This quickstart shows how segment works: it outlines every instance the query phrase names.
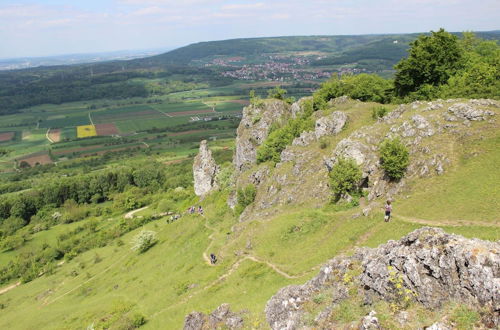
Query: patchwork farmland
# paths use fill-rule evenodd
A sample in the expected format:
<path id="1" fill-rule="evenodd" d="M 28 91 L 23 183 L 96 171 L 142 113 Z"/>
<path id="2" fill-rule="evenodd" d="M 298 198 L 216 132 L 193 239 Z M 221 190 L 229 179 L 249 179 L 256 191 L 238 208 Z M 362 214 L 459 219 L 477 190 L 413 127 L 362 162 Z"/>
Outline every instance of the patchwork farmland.
<path id="1" fill-rule="evenodd" d="M 146 98 L 135 98 L 119 100 L 97 100 L 66 103 L 58 105 L 41 105 L 29 108 L 15 116 L 3 115 L 0 124 L 0 147 L 10 150 L 0 158 L 2 172 L 11 172 L 22 163 L 26 167 L 56 163 L 72 162 L 98 155 L 113 154 L 109 157 L 117 157 L 121 154 L 152 153 L 158 154 L 164 152 L 174 159 L 191 155 L 199 139 L 224 139 L 233 136 L 239 119 L 237 115 L 248 101 L 236 96 L 210 96 L 216 90 L 194 90 L 186 93 L 174 93 L 165 97 L 152 99 Z"/>

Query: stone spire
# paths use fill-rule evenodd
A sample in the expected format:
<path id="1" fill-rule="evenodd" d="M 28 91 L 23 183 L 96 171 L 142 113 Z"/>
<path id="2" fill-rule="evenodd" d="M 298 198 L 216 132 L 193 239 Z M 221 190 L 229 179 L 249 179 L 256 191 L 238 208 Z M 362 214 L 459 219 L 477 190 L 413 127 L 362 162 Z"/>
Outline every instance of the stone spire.
<path id="1" fill-rule="evenodd" d="M 194 186 L 195 194 L 198 196 L 202 196 L 217 188 L 216 177 L 219 171 L 219 167 L 216 163 L 212 156 L 212 154 L 208 147 L 206 140 L 201 141 L 198 155 L 195 157 L 193 165 Z"/>

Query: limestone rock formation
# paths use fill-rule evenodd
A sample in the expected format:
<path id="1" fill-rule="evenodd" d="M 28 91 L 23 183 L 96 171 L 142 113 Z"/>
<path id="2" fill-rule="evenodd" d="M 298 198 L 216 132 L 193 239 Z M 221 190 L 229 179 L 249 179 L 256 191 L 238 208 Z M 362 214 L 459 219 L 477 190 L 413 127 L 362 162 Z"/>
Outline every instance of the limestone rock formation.
<path id="1" fill-rule="evenodd" d="M 217 188 L 216 177 L 219 171 L 219 166 L 216 164 L 211 152 L 208 147 L 206 140 L 201 141 L 198 155 L 194 159 L 193 168 L 194 184 L 194 188 L 196 196 L 203 196 L 213 190 Z"/>
<path id="2" fill-rule="evenodd" d="M 291 116 L 291 106 L 283 101 L 277 100 L 268 100 L 261 106 L 255 106 L 251 105 L 244 108 L 242 119 L 237 130 L 236 149 L 233 161 L 235 167 L 237 171 L 241 171 L 254 165 L 256 161 L 256 151 L 258 146 L 261 145 L 268 135 L 271 127 L 274 123 L 278 123 L 283 121 L 287 118 Z M 295 105 L 294 108 L 295 109 L 299 106 Z M 300 110 L 295 110 L 297 113 Z"/>
<path id="3" fill-rule="evenodd" d="M 315 134 L 318 139 L 323 136 L 328 135 L 335 135 L 339 133 L 345 125 L 347 121 L 347 116 L 344 112 L 338 111 L 334 111 L 331 115 L 318 119 L 315 124 Z"/>
<path id="4" fill-rule="evenodd" d="M 272 329 L 297 329 L 303 326 L 304 307 L 316 294 L 328 290 L 334 294 L 332 305 L 345 298 L 346 285 L 342 279 L 348 270 L 360 266 L 359 272 L 354 281 L 367 297 L 366 301 L 371 301 L 371 297 L 377 297 L 390 301 L 395 298 L 394 282 L 390 280 L 393 275 L 401 278 L 403 287 L 414 293 L 415 300 L 429 308 L 436 307 L 452 299 L 473 305 L 480 305 L 492 314 L 495 327 L 500 325 L 500 318 L 497 312 L 500 308 L 500 242 L 492 242 L 475 239 L 467 239 L 458 235 L 448 234 L 437 228 L 425 227 L 414 231 L 398 241 L 392 241 L 373 249 L 366 248 L 360 249 L 351 257 L 338 257 L 328 262 L 321 270 L 319 275 L 302 285 L 294 285 L 283 288 L 267 302 L 265 311 L 268 322 Z"/>
<path id="5" fill-rule="evenodd" d="M 193 312 L 186 316 L 183 330 L 204 330 L 219 329 L 221 328 L 233 330 L 234 329 L 239 329 L 243 328 L 243 320 L 240 315 L 235 313 L 231 312 L 229 304 L 221 304 L 215 311 L 208 315 L 198 312 Z"/>

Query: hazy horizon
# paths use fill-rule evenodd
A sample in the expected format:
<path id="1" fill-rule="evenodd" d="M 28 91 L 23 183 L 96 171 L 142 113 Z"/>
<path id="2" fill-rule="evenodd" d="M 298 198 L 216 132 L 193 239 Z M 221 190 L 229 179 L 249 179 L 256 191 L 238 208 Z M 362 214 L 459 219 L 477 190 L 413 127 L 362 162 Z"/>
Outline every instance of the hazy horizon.
<path id="1" fill-rule="evenodd" d="M 121 51 L 141 51 L 153 49 L 173 49 L 197 42 L 228 39 L 301 35 L 346 35 L 416 33 L 444 28 L 449 31 L 490 31 L 499 29 L 497 14 L 500 10 L 500 1 L 486 0 L 477 6 L 477 1 L 463 0 L 413 0 L 409 1 L 383 0 L 378 1 L 360 0 L 354 4 L 347 0 L 313 0 L 306 2 L 295 0 L 258 1 L 188 0 L 178 3 L 171 0 L 75 0 L 69 4 L 62 0 L 4 0 L 0 6 L 0 18 L 3 23 L 0 27 L 0 59 L 31 57 L 46 57 L 76 54 L 106 53 Z"/>

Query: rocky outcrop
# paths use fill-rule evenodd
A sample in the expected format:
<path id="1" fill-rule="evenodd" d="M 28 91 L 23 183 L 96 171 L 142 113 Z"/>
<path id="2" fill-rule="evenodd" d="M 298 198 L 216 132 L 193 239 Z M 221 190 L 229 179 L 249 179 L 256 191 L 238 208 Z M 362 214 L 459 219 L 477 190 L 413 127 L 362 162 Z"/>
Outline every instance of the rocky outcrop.
<path id="1" fill-rule="evenodd" d="M 256 151 L 258 146 L 261 145 L 268 135 L 272 125 L 278 123 L 283 122 L 291 116 L 291 106 L 284 101 L 276 100 L 266 100 L 264 104 L 260 106 L 251 105 L 244 108 L 242 119 L 237 130 L 236 147 L 233 163 L 237 171 L 242 171 L 250 167 L 256 163 Z M 300 105 L 294 105 L 295 112 L 299 113 Z"/>
<path id="2" fill-rule="evenodd" d="M 316 120 L 315 125 L 315 131 L 310 131 L 304 132 L 292 142 L 292 145 L 306 146 L 324 136 L 331 135 L 335 135 L 341 132 L 347 122 L 348 117 L 344 112 L 336 111 L 331 114 L 327 116 L 323 116 Z"/>
<path id="3" fill-rule="evenodd" d="M 183 330 L 196 330 L 227 329 L 233 330 L 234 329 L 239 329 L 243 328 L 243 320 L 241 316 L 235 313 L 231 312 L 229 304 L 221 304 L 215 311 L 208 315 L 198 312 L 193 312 L 186 316 Z"/>
<path id="4" fill-rule="evenodd" d="M 195 194 L 198 196 L 203 196 L 213 190 L 217 188 L 216 177 L 219 171 L 219 166 L 216 164 L 211 152 L 208 147 L 206 140 L 201 141 L 198 155 L 194 159 L 193 168 L 194 186 Z"/>
<path id="5" fill-rule="evenodd" d="M 267 319 L 272 329 L 297 329 L 303 326 L 304 307 L 318 292 L 333 292 L 332 304 L 336 304 L 347 296 L 345 273 L 358 266 L 359 271 L 352 281 L 362 290 L 368 304 L 377 297 L 390 301 L 394 300 L 396 290 L 394 278 L 400 279 L 402 287 L 409 290 L 416 301 L 429 308 L 436 307 L 452 299 L 473 305 L 480 305 L 494 315 L 495 326 L 500 325 L 498 312 L 500 308 L 500 243 L 465 238 L 458 235 L 447 234 L 441 229 L 425 227 L 414 231 L 398 241 L 392 241 L 373 249 L 358 249 L 352 257 L 337 257 L 322 267 L 319 275 L 303 285 L 285 287 L 269 300 L 265 310 Z"/>
<path id="6" fill-rule="evenodd" d="M 317 139 L 327 135 L 334 135 L 338 134 L 342 130 L 345 125 L 347 121 L 347 116 L 344 112 L 338 111 L 334 111 L 331 115 L 323 117 L 317 120 L 315 124 L 315 135 Z"/>

